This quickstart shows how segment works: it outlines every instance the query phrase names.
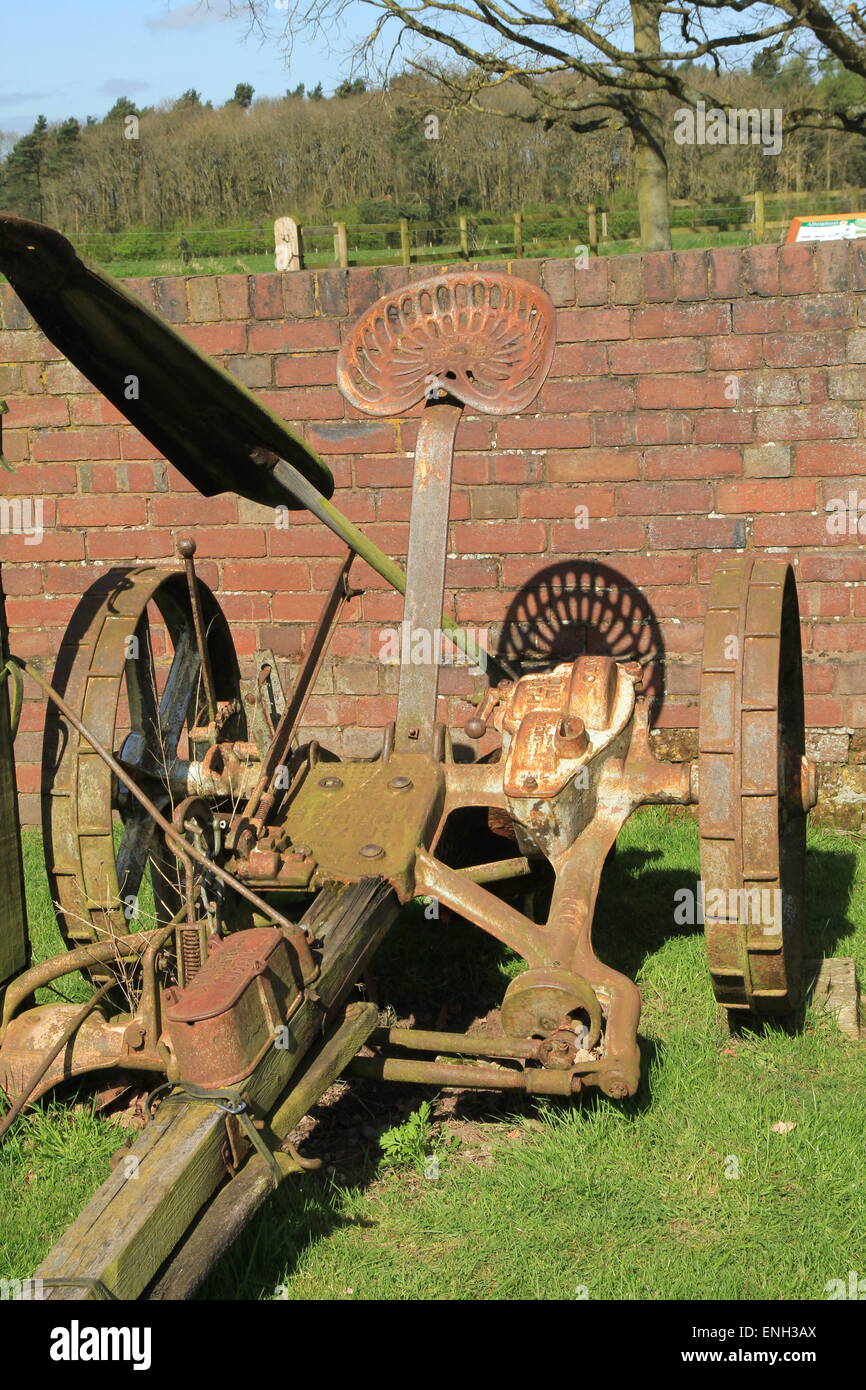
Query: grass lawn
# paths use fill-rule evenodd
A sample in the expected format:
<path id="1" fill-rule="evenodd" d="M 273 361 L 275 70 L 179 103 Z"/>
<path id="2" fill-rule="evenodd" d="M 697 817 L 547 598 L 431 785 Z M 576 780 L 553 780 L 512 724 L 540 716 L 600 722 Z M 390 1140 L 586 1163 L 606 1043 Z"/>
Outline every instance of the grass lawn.
<path id="1" fill-rule="evenodd" d="M 273 252 L 194 259 L 185 267 L 179 257 L 114 260 L 103 267 L 115 279 L 160 276 L 266 273 L 275 269 Z M 752 238 L 749 230 L 721 231 L 717 229 L 695 231 L 676 227 L 672 232 L 673 250 L 750 244 Z M 545 242 L 535 242 L 529 236 L 524 243 L 525 258 L 569 258 L 575 255 L 575 240 L 556 245 Z M 423 255 L 413 255 L 413 263 L 429 264 L 431 275 L 443 264 L 457 264 L 460 260 L 459 251 L 454 245 L 425 248 Z M 350 264 L 362 266 L 394 265 L 399 263 L 399 254 L 374 249 L 353 251 L 350 243 Z M 513 258 L 513 247 L 504 244 L 472 251 L 470 261 L 506 261 Z M 637 238 L 603 242 L 600 246 L 600 255 L 636 254 L 641 248 Z M 305 258 L 306 269 L 334 269 L 333 253 L 310 251 Z"/>
<path id="2" fill-rule="evenodd" d="M 673 894 L 698 876 L 697 833 L 694 819 L 652 807 L 632 817 L 605 876 L 597 917 L 596 946 L 603 960 L 637 978 L 643 994 L 643 1085 L 637 1098 L 623 1106 L 596 1098 L 569 1105 L 483 1095 L 431 1095 L 432 1114 L 418 1113 L 425 1095 L 414 1087 L 338 1083 L 305 1126 L 303 1151 L 330 1164 L 323 1172 L 289 1180 L 217 1269 L 202 1296 L 223 1299 L 822 1299 L 828 1279 L 866 1274 L 865 1046 L 847 1041 L 827 1016 L 808 1013 L 802 1032 L 730 1035 L 711 995 L 700 929 L 673 925 Z M 0 1154 L 0 1228 L 4 1233 L 0 1278 L 26 1278 L 104 1174 L 121 1135 L 113 1122 L 94 1117 L 84 1095 L 72 1111 L 54 1103 L 21 1119 Z M 448 1007 L 446 1027 L 459 1028 L 497 1003 L 517 964 L 504 949 L 471 928 L 429 922 L 416 906 L 397 924 L 376 962 L 381 996 L 396 1016 L 427 1024 Z M 861 840 L 813 829 L 809 842 L 809 955 L 854 955 L 866 977 L 866 857 Z M 29 908 L 39 956 L 57 950 L 36 833 L 27 835 Z M 83 984 L 66 981 L 64 995 L 80 998 Z"/>

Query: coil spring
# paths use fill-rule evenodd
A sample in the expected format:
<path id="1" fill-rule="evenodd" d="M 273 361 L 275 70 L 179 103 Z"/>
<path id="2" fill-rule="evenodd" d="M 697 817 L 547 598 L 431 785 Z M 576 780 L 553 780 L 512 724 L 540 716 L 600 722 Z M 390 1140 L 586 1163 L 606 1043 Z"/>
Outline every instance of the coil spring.
<path id="1" fill-rule="evenodd" d="M 182 961 L 184 983 L 188 985 L 200 969 L 202 964 L 200 935 L 197 927 L 188 927 L 181 929 L 180 936 L 181 957 Z"/>

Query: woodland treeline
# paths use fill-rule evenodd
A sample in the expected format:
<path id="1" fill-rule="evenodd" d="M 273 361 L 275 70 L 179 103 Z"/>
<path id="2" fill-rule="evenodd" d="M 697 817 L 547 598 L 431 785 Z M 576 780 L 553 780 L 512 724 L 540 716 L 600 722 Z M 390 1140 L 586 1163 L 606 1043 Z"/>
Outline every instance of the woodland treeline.
<path id="1" fill-rule="evenodd" d="M 239 226 L 290 214 L 306 222 L 387 222 L 402 217 L 447 220 L 461 213 L 504 215 L 515 209 L 565 212 L 592 201 L 611 208 L 628 206 L 634 197 L 633 151 L 630 133 L 610 127 L 586 135 L 515 118 L 525 113 L 519 88 L 498 90 L 501 117 L 443 108 L 441 92 L 414 76 L 402 76 L 381 89 L 366 90 L 360 81 L 344 81 L 331 98 L 299 88 L 280 99 L 255 99 L 251 86 L 239 84 L 233 98 L 219 109 L 203 104 L 195 90 L 160 108 L 140 108 L 122 97 L 104 118 L 47 123 L 41 116 L 32 131 L 7 146 L 0 167 L 0 205 L 73 232 Z M 710 204 L 735 200 L 758 187 L 768 192 L 812 191 L 866 184 L 866 143 L 859 135 L 806 129 L 786 135 L 779 156 L 766 156 L 758 146 L 667 145 L 670 197 Z M 783 64 L 765 52 L 748 68 L 721 75 L 700 71 L 701 83 L 720 103 L 739 108 L 789 108 L 844 96 L 862 102 L 861 82 L 831 60 L 814 67 L 798 56 Z M 666 123 L 672 134 L 677 105 L 671 100 Z"/>

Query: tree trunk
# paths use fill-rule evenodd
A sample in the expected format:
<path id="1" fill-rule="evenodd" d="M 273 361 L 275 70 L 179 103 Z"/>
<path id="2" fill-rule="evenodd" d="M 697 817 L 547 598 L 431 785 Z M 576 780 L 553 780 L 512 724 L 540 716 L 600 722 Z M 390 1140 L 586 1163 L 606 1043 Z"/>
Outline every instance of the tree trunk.
<path id="1" fill-rule="evenodd" d="M 631 126 L 635 144 L 637 193 L 642 247 L 646 251 L 669 250 L 671 246 L 668 199 L 667 164 L 661 120 L 658 113 L 658 99 L 651 94 L 642 101 L 642 108 Z M 635 55 L 657 53 L 660 48 L 659 21 L 659 6 L 652 0 L 631 0 Z"/>

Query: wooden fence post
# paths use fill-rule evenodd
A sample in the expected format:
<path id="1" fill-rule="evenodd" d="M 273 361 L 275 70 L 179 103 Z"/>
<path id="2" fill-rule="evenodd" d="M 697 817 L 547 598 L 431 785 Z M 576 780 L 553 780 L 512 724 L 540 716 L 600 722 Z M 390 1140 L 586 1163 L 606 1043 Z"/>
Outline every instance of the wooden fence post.
<path id="1" fill-rule="evenodd" d="M 280 271 L 291 271 L 304 269 L 303 241 L 301 224 L 289 217 L 280 217 L 274 222 L 275 256 L 276 269 Z"/>
<path id="2" fill-rule="evenodd" d="M 596 204 L 590 204 L 587 209 L 588 221 L 588 236 L 590 255 L 598 255 L 598 240 L 597 229 Z"/>
<path id="3" fill-rule="evenodd" d="M 522 213 L 516 211 L 513 215 L 514 227 L 514 250 L 515 258 L 519 259 L 523 257 L 524 253 L 522 219 Z"/>
<path id="4" fill-rule="evenodd" d="M 409 224 L 407 219 L 401 218 L 399 222 L 401 247 L 401 260 L 402 264 L 408 266 L 411 262 L 411 252 L 409 232 Z"/>
<path id="5" fill-rule="evenodd" d="M 348 254 L 347 233 L 346 224 L 343 222 L 334 222 L 334 230 L 335 261 L 342 268 L 348 268 Z"/>
<path id="6" fill-rule="evenodd" d="M 756 190 L 754 194 L 754 211 L 755 239 L 759 243 L 764 242 L 765 230 L 765 219 L 764 192 L 760 190 Z"/>
<path id="7" fill-rule="evenodd" d="M 464 259 L 468 259 L 469 253 L 468 228 L 468 221 L 465 215 L 459 216 L 459 230 L 460 252 Z"/>
<path id="8" fill-rule="evenodd" d="M 607 211 L 603 210 L 601 213 L 601 236 L 602 242 L 608 238 L 608 216 Z"/>

